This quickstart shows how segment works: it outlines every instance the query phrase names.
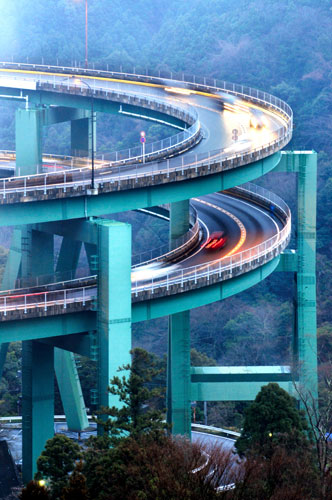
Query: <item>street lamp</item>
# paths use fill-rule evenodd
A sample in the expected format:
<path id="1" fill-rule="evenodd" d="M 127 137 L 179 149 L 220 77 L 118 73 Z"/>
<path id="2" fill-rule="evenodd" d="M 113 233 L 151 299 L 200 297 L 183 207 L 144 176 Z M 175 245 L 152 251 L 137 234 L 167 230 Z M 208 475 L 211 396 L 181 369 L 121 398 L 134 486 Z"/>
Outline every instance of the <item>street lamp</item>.
<path id="1" fill-rule="evenodd" d="M 88 0 L 85 0 L 85 67 L 87 70 L 88 66 Z"/>
<path id="2" fill-rule="evenodd" d="M 85 68 L 89 67 L 88 66 L 88 0 L 85 0 Z M 75 3 L 81 3 L 81 0 L 74 0 Z"/>

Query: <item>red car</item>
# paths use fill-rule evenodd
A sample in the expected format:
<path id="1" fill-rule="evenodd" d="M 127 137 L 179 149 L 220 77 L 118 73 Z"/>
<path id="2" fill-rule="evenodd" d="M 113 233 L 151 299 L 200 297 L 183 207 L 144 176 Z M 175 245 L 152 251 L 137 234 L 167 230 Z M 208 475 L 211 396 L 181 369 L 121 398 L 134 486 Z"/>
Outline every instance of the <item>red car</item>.
<path id="1" fill-rule="evenodd" d="M 209 237 L 205 243 L 203 243 L 202 248 L 205 248 L 209 250 L 214 250 L 219 249 L 224 247 L 227 241 L 227 237 L 223 231 L 217 231 L 219 232 L 215 232 L 211 233 Z"/>

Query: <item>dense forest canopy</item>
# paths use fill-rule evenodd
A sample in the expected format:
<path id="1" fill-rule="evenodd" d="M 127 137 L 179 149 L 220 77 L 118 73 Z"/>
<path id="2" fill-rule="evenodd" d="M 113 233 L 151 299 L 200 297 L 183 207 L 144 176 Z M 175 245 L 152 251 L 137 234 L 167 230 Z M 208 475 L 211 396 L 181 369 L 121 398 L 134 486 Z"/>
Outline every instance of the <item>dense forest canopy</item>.
<path id="1" fill-rule="evenodd" d="M 295 131 L 289 149 L 315 149 L 319 154 L 318 227 L 318 316 L 320 335 L 324 340 L 324 351 L 332 349 L 331 335 L 325 333 L 332 331 L 332 247 L 331 243 L 332 199 L 332 8 L 330 0 L 242 0 L 235 2 L 226 0 L 88 0 L 89 18 L 89 63 L 139 69 L 168 69 L 247 84 L 270 92 L 287 101 L 294 109 Z M 223 364 L 277 364 L 286 360 L 289 352 L 292 327 L 292 284 L 276 273 L 266 281 L 241 295 L 192 312 L 192 346 Z M 0 0 L 0 60 L 28 61 L 69 64 L 84 62 L 85 0 L 14 0 Z M 97 146 L 103 151 L 130 146 L 136 141 L 140 125 L 132 122 L 128 128 L 122 120 L 112 117 L 100 117 Z M 165 353 L 167 322 L 163 319 L 134 327 L 134 342 L 159 354 Z M 14 104 L 0 103 L 0 148 L 14 148 Z M 57 126 L 50 129 L 45 137 L 46 150 L 56 152 L 68 142 L 69 128 Z M 149 223 L 144 223 L 134 214 L 129 217 L 133 225 L 136 248 L 143 250 Z M 273 188 L 287 200 L 294 209 L 295 203 L 294 181 L 273 183 Z M 164 227 L 153 224 L 154 240 L 157 246 L 163 242 Z M 154 124 L 150 136 L 154 139 L 166 133 Z M 4 231 L 0 243 L 8 247 L 9 233 Z M 0 267 L 5 259 L 6 249 L 0 252 Z"/>

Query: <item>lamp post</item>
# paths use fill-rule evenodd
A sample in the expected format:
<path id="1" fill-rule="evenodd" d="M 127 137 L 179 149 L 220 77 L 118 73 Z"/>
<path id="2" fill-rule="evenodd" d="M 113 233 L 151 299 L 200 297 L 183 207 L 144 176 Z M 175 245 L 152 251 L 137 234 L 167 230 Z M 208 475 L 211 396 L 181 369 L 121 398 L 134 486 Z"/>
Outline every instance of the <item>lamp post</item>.
<path id="1" fill-rule="evenodd" d="M 87 70 L 88 66 L 88 0 L 85 0 L 85 67 Z"/>

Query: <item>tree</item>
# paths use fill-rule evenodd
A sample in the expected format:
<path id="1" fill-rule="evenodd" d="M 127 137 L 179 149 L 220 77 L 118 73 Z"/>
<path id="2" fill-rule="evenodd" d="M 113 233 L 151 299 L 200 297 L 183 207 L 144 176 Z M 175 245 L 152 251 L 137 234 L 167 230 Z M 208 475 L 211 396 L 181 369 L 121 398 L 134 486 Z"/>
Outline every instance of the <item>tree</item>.
<path id="1" fill-rule="evenodd" d="M 19 500 L 50 500 L 50 497 L 47 489 L 36 481 L 30 481 L 25 488 L 23 488 L 19 496 Z"/>
<path id="2" fill-rule="evenodd" d="M 38 471 L 35 475 L 35 479 L 47 478 L 50 480 L 50 484 L 52 491 L 52 498 L 57 498 L 62 489 L 66 484 L 68 480 L 68 474 L 73 471 L 76 461 L 82 457 L 79 445 L 64 435 L 57 435 L 50 439 L 46 443 L 45 448 L 37 461 L 37 467 Z"/>
<path id="3" fill-rule="evenodd" d="M 160 387 L 153 387 L 154 380 L 159 374 L 161 370 L 156 369 L 156 361 L 153 356 L 143 349 L 137 348 L 132 351 L 132 364 L 121 367 L 118 371 L 125 371 L 128 373 L 121 377 L 115 376 L 111 381 L 109 392 L 118 397 L 122 407 L 120 408 L 113 406 L 109 408 L 102 408 L 99 413 L 110 417 L 107 421 L 99 420 L 102 425 L 113 441 L 122 437 L 128 435 L 134 438 L 148 432 L 153 432 L 158 433 L 163 432 L 166 426 L 163 421 L 163 413 L 155 407 L 156 400 L 160 399 L 162 391 Z"/>
<path id="4" fill-rule="evenodd" d="M 164 434 L 159 434 L 157 438 L 155 434 L 150 432 L 134 437 L 126 437 L 122 439 L 113 447 L 99 451 L 96 447 L 87 450 L 84 454 L 82 472 L 86 478 L 86 483 L 88 490 L 88 498 L 96 500 L 167 500 L 171 499 L 192 500 L 212 500 L 218 497 L 214 487 L 223 480 L 228 483 L 228 478 L 232 471 L 232 453 L 228 451 L 223 453 L 219 449 L 218 462 L 214 460 L 215 454 L 208 455 L 202 445 L 194 445 L 185 439 L 174 439 Z M 73 497 L 64 497 L 69 500 L 76 498 L 72 489 Z M 211 473 L 207 479 L 207 470 Z"/>
<path id="5" fill-rule="evenodd" d="M 293 398 L 276 383 L 270 383 L 263 387 L 257 395 L 255 400 L 245 411 L 245 415 L 242 433 L 236 442 L 236 448 L 240 456 L 246 455 L 252 451 L 259 454 L 261 452 L 266 453 L 268 448 L 279 443 L 288 448 L 304 446 L 308 444 L 308 427 L 304 415 L 296 407 L 295 399 Z"/>

